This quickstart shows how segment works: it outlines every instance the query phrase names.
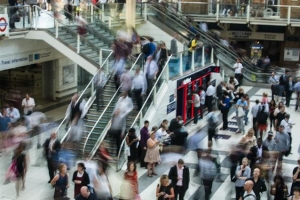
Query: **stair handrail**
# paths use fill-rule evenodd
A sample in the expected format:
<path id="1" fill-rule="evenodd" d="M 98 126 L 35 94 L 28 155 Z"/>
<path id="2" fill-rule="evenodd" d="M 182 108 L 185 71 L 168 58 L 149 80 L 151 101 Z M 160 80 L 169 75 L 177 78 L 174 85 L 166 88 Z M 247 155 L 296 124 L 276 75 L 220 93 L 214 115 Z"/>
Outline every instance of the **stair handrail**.
<path id="1" fill-rule="evenodd" d="M 122 85 L 123 84 L 121 84 L 107 105 L 104 109 L 99 117 L 92 128 L 87 137 L 84 144 L 82 151 L 82 156 L 84 156 L 85 149 L 89 138 L 99 122 L 114 99 L 116 95 L 118 95 L 120 88 L 121 90 Z M 104 130 L 105 131 L 107 126 L 106 126 L 103 131 L 103 132 L 98 139 L 92 151 L 90 152 L 96 152 L 95 147 L 97 146 L 96 150 L 98 148 L 97 144 L 99 141 L 103 142 L 101 141 L 105 138 L 101 136 L 105 134 Z M 130 69 L 130 72 L 133 69 L 139 59 L 143 54 L 141 52 L 138 57 Z M 110 120 L 108 124 L 112 123 L 111 122 L 111 120 Z"/>
<path id="2" fill-rule="evenodd" d="M 81 93 L 78 99 L 75 104 L 76 104 L 80 101 L 81 101 L 82 98 L 85 93 L 91 84 L 93 84 L 95 78 L 98 73 L 96 73 L 92 78 L 88 84 L 85 88 Z M 70 114 L 68 112 L 66 115 L 55 131 L 57 134 L 59 130 L 64 123 L 69 117 Z M 107 61 L 108 63 L 110 56 L 111 56 L 113 55 L 113 51 L 111 50 L 110 54 L 108 56 L 101 65 L 100 68 L 103 68 Z M 68 129 L 65 135 L 62 137 L 61 142 L 62 144 L 64 141 L 67 137 L 69 133 L 70 129 Z M 88 101 L 92 98 L 93 98 L 95 92 L 93 91 L 91 96 Z M 105 85 L 107 83 L 106 81 Z"/>
<path id="3" fill-rule="evenodd" d="M 161 77 L 163 76 L 164 72 L 168 67 L 169 62 L 172 57 L 172 56 L 173 55 L 169 56 L 158 78 L 157 78 L 155 83 L 150 91 L 149 95 L 147 97 L 142 107 L 136 116 L 130 128 L 134 127 L 134 126 L 142 113 L 143 110 L 147 103 L 151 97 L 151 94 L 156 90 L 156 86 L 158 83 Z M 127 132 L 120 146 L 120 147 L 117 158 L 117 163 L 119 162 L 122 149 L 125 144 L 126 138 L 129 132 Z M 118 169 L 118 163 L 116 167 L 117 168 L 116 171 L 120 171 Z"/>

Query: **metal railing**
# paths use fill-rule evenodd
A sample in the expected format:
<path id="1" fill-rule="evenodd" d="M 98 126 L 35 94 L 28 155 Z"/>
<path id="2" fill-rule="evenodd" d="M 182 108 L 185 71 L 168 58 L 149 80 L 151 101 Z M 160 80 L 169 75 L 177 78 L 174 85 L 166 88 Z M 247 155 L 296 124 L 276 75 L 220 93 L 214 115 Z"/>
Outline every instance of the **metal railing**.
<path id="1" fill-rule="evenodd" d="M 169 68 L 168 65 L 170 60 L 172 57 L 172 55 L 168 57 L 168 59 L 165 64 L 162 71 L 157 79 L 150 92 L 143 105 L 141 109 L 136 116 L 130 128 L 134 127 L 138 120 L 140 120 L 141 121 L 143 117 L 143 114 L 145 115 L 148 110 L 148 107 L 144 113 L 143 112 L 143 110 L 146 108 L 148 101 L 153 103 L 155 106 L 156 102 L 156 96 L 159 89 L 157 88 L 158 84 L 164 85 L 160 82 L 162 81 L 168 81 L 169 77 L 168 79 Z M 121 144 L 117 159 L 116 171 L 120 171 L 122 167 L 126 160 L 126 158 L 124 159 L 120 159 L 120 157 L 123 150 L 124 152 L 123 148 L 125 148 L 125 143 L 128 132 L 127 132 Z M 165 80 L 162 78 L 164 75 L 165 72 L 167 75 Z M 152 99 L 152 93 L 153 95 L 153 102 Z"/>
<path id="2" fill-rule="evenodd" d="M 89 88 L 90 86 L 91 91 L 91 95 L 88 101 L 92 101 L 95 95 L 94 86 L 94 80 L 97 74 L 97 72 L 90 81 L 86 87 L 81 93 L 78 99 L 75 104 L 76 104 L 81 101 L 86 92 Z M 69 116 L 69 114 L 67 114 L 57 128 L 55 132 L 59 135 L 59 131 L 62 127 L 63 124 L 68 120 Z M 101 69 L 102 68 L 105 66 L 103 65 L 107 65 L 110 57 L 111 56 L 113 55 L 113 51 L 111 51 L 109 55 L 104 61 L 101 65 Z M 61 139 L 61 144 L 67 137 L 70 129 L 68 129 L 66 133 Z M 86 108 L 83 109 L 86 110 Z M 87 104 L 86 106 L 88 106 Z"/>
<path id="3" fill-rule="evenodd" d="M 112 106 L 113 101 L 117 95 L 118 95 L 120 90 L 122 86 L 122 84 L 121 84 L 118 89 L 112 97 L 108 104 L 107 105 L 104 109 L 89 133 L 85 142 L 82 150 L 83 154 L 82 155 L 84 156 L 85 149 L 90 137 L 92 134 L 94 130 L 103 116 L 107 111 L 110 106 Z M 101 143 L 106 135 L 105 132 L 108 128 L 111 122 L 111 119 L 108 124 L 105 128 L 100 135 L 100 136 L 97 141 L 96 144 L 91 152 L 88 157 L 92 157 L 91 154 L 94 155 L 94 154 L 98 148 L 99 144 L 101 144 Z M 138 61 L 143 55 L 141 52 L 136 60 L 132 66 L 130 70 L 130 71 L 134 70 L 134 68 L 136 65 Z"/>

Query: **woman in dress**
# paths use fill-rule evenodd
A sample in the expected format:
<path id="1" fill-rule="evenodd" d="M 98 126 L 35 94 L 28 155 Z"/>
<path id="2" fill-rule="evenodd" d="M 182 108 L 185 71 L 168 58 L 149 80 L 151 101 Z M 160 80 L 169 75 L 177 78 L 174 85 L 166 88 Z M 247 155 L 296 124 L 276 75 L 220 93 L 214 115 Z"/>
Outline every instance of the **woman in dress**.
<path id="1" fill-rule="evenodd" d="M 88 176 L 87 172 L 85 172 L 86 169 L 84 163 L 78 163 L 77 166 L 77 171 L 74 172 L 73 175 L 72 181 L 74 182 L 74 197 L 75 199 L 77 195 L 80 194 L 80 190 L 82 186 L 88 186 L 86 185 L 90 184 L 89 176 Z"/>
<path id="2" fill-rule="evenodd" d="M 150 131 L 150 137 L 147 142 L 147 150 L 146 155 L 144 161 L 149 164 L 147 165 L 148 173 L 148 177 L 152 177 L 152 175 L 157 175 L 155 172 L 155 164 L 159 162 L 160 161 L 159 146 L 159 141 L 157 141 L 156 137 L 156 133 L 152 131 L 151 133 Z M 151 171 L 152 168 L 152 173 Z"/>
<path id="3" fill-rule="evenodd" d="M 270 194 L 274 196 L 274 199 L 272 200 L 286 200 L 287 198 L 288 193 L 288 189 L 287 185 L 284 184 L 284 181 L 282 176 L 280 175 L 276 175 L 274 178 L 274 183 L 271 187 Z"/>
<path id="4" fill-rule="evenodd" d="M 102 162 L 99 162 L 98 165 L 98 169 L 96 177 L 93 180 L 93 182 L 95 193 L 97 196 L 98 200 L 112 200 L 112 191 L 110 183 L 105 170 L 102 165 Z"/>
<path id="5" fill-rule="evenodd" d="M 69 188 L 69 183 L 68 179 L 69 175 L 67 173 L 67 168 L 66 164 L 62 163 L 59 166 L 59 172 L 51 181 L 52 186 L 55 188 L 54 195 L 54 200 L 60 200 L 67 196 L 67 188 Z"/>
<path id="6" fill-rule="evenodd" d="M 274 113 L 277 106 L 276 105 L 275 101 L 272 99 L 269 103 L 269 110 L 270 126 L 270 131 L 272 131 L 272 127 L 273 125 L 275 129 L 275 118 Z"/>
<path id="7" fill-rule="evenodd" d="M 137 161 L 138 159 L 138 150 L 137 143 L 139 142 L 139 138 L 136 136 L 136 132 L 135 128 L 130 128 L 128 135 L 126 137 L 126 143 L 129 147 L 130 153 L 128 156 L 128 161 Z"/>
<path id="8" fill-rule="evenodd" d="M 174 198 L 175 196 L 174 192 L 174 188 L 172 186 L 169 182 L 169 180 L 168 176 L 164 174 L 160 178 L 160 182 L 157 186 L 156 191 L 156 196 L 158 200 L 170 200 Z"/>
<path id="9" fill-rule="evenodd" d="M 122 186 L 121 191 L 124 191 L 124 194 L 121 195 L 122 199 L 125 200 L 133 200 L 137 198 L 139 194 L 138 187 L 138 175 L 136 170 L 136 166 L 135 162 L 131 161 L 127 163 L 127 169 L 125 173 L 124 174 L 124 183 Z"/>

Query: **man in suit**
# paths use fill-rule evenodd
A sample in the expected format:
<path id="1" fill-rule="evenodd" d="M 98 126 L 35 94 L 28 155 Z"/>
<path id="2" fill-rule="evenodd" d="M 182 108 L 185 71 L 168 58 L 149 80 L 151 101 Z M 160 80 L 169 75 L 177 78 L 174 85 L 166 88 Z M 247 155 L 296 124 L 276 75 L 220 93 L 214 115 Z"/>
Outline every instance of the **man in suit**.
<path id="1" fill-rule="evenodd" d="M 286 106 L 289 107 L 290 103 L 290 101 L 293 91 L 293 87 L 295 83 L 293 80 L 293 78 L 291 75 L 288 79 L 288 80 L 285 85 L 286 102 Z"/>
<path id="2" fill-rule="evenodd" d="M 171 41 L 170 51 L 173 56 L 176 56 L 178 52 L 177 39 L 178 36 L 177 32 L 174 36 L 174 37 Z"/>
<path id="3" fill-rule="evenodd" d="M 52 179 L 53 179 L 57 169 L 59 157 L 58 155 L 61 148 L 61 145 L 58 139 L 57 140 L 57 135 L 54 131 L 50 136 L 50 138 L 46 139 L 45 143 L 43 144 L 45 156 L 46 156 L 47 164 L 48 169 L 49 173 L 50 180 L 47 182 L 50 183 Z"/>
<path id="4" fill-rule="evenodd" d="M 287 83 L 289 78 L 288 71 L 289 70 L 285 70 L 285 74 L 281 75 L 279 80 L 279 84 L 280 83 L 284 85 L 286 85 L 286 83 Z"/>
<path id="5" fill-rule="evenodd" d="M 178 195 L 179 196 L 179 200 L 183 200 L 184 198 L 185 193 L 187 190 L 189 186 L 190 178 L 189 172 L 189 168 L 184 165 L 184 163 L 183 159 L 179 159 L 177 165 L 174 166 L 170 168 L 169 175 L 168 175 L 172 182 L 171 183 L 174 189 L 175 195 L 175 200 L 177 200 Z"/>

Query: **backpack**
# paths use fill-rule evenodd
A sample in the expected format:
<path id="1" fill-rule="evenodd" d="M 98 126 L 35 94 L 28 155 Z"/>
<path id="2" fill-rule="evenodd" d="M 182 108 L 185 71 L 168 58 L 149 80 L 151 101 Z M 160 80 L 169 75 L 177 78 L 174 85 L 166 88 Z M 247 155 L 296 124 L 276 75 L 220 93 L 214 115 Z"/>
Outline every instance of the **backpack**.
<path id="1" fill-rule="evenodd" d="M 262 110 L 260 110 L 257 115 L 257 122 L 260 124 L 266 124 L 266 122 L 267 124 L 268 114 Z"/>
<path id="2" fill-rule="evenodd" d="M 256 196 L 252 194 L 248 194 L 245 196 L 243 196 L 242 200 L 243 198 L 243 200 L 250 196 L 253 196 L 256 200 Z"/>
<path id="3" fill-rule="evenodd" d="M 150 43 L 146 43 L 146 44 L 142 46 L 142 53 L 148 55 L 150 52 Z"/>
<path id="4" fill-rule="evenodd" d="M 191 48 L 192 44 L 192 41 L 195 39 L 193 38 L 188 42 L 187 47 L 190 48 Z"/>

